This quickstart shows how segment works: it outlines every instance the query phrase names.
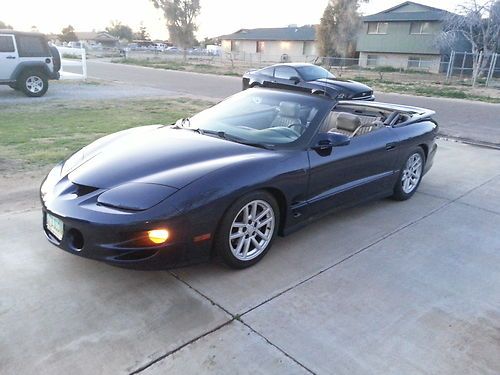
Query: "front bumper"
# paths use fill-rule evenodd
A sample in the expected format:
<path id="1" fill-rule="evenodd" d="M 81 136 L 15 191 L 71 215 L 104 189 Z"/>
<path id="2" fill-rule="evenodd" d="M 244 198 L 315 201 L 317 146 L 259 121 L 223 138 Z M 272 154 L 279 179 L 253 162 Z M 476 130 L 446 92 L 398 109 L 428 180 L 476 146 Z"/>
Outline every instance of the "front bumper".
<path id="1" fill-rule="evenodd" d="M 146 270 L 162 270 L 194 264 L 206 261 L 210 258 L 210 241 L 195 243 L 186 239 L 187 233 L 182 232 L 183 225 L 178 222 L 174 226 L 170 221 L 168 226 L 169 230 L 173 235 L 163 245 L 156 245 L 149 243 L 144 235 L 147 230 L 160 226 L 160 223 L 147 223 L 136 225 L 103 225 L 61 216 L 43 207 L 43 230 L 49 242 L 63 250 L 74 255 L 101 261 L 114 265 L 122 267 Z M 64 225 L 63 237 L 60 242 L 47 228 L 47 212 L 60 219 Z"/>

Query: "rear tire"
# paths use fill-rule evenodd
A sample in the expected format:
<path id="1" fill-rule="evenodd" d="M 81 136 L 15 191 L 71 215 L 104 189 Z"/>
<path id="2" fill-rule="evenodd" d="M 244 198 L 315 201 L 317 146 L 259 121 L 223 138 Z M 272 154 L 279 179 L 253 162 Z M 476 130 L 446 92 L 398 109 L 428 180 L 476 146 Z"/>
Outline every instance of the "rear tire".
<path id="1" fill-rule="evenodd" d="M 22 73 L 18 78 L 17 83 L 21 91 L 23 91 L 27 96 L 32 97 L 41 97 L 47 92 L 48 88 L 48 80 L 46 76 L 42 73 L 38 71 L 33 70 L 29 70 Z"/>
<path id="2" fill-rule="evenodd" d="M 403 165 L 402 166 L 394 190 L 392 198 L 399 201 L 403 201 L 412 197 L 417 190 L 422 179 L 425 163 L 425 156 L 423 150 L 419 147 L 417 147 L 408 154 Z"/>
<path id="3" fill-rule="evenodd" d="M 279 227 L 279 207 L 276 201 L 272 195 L 264 191 L 255 191 L 244 196 L 231 205 L 224 216 L 218 230 L 214 245 L 217 252 L 225 263 L 232 268 L 242 269 L 253 265 L 260 261 L 270 249 L 273 243 Z"/>

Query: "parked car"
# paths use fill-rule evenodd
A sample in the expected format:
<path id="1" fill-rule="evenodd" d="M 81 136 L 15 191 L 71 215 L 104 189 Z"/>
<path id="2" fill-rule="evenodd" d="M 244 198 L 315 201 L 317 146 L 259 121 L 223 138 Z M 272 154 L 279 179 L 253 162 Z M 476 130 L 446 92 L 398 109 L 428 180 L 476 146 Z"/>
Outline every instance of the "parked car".
<path id="1" fill-rule="evenodd" d="M 243 268 L 255 264 L 268 252 L 277 234 L 286 235 L 327 212 L 373 199 L 391 196 L 399 201 L 409 199 L 416 191 L 424 174 L 431 168 L 437 147 L 435 141 L 438 126 L 429 110 L 406 106 L 358 101 L 336 101 L 320 96 L 283 90 L 251 89 L 237 94 L 189 119 L 183 119 L 170 126 L 154 125 L 134 128 L 106 136 L 83 148 L 53 168 L 42 184 L 40 192 L 43 209 L 43 228 L 49 241 L 70 253 L 122 266 L 147 269 L 172 267 L 208 259 L 217 253 L 230 267 Z"/>
<path id="2" fill-rule="evenodd" d="M 39 33 L 12 31 L 14 30 L 0 30 L 0 84 L 7 85 L 14 89 L 24 92 L 27 96 L 34 97 L 39 97 L 44 95 L 48 88 L 48 79 L 59 79 L 59 72 L 61 65 L 60 55 L 56 47 L 49 45 L 45 36 Z"/>
<path id="3" fill-rule="evenodd" d="M 355 81 L 338 79 L 329 71 L 319 66 L 305 63 L 287 63 L 285 64 L 278 64 L 257 70 L 250 71 L 244 74 L 243 79 L 243 90 L 252 87 L 266 87 L 284 89 L 307 92 L 323 95 L 340 100 L 364 100 L 373 101 L 375 97 L 372 89 L 368 86 Z"/>

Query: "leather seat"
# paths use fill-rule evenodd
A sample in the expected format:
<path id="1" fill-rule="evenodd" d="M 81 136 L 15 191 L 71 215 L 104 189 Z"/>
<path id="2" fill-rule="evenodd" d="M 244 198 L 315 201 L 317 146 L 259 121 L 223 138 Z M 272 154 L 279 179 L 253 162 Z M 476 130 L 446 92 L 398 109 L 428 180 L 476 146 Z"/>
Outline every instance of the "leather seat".
<path id="1" fill-rule="evenodd" d="M 326 132 L 334 132 L 352 136 L 355 132 L 361 125 L 361 119 L 357 116 L 353 114 L 345 112 L 330 112 L 326 120 L 324 128 Z"/>
<path id="2" fill-rule="evenodd" d="M 301 124 L 300 115 L 300 105 L 296 103 L 290 102 L 280 102 L 279 106 L 278 113 L 275 118 L 271 123 L 271 127 L 287 127 L 293 124 Z"/>

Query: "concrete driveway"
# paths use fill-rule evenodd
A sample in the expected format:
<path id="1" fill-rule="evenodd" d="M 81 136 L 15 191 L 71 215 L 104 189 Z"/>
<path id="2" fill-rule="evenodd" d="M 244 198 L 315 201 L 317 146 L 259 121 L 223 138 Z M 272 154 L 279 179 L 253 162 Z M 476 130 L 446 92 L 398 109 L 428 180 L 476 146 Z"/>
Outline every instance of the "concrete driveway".
<path id="1" fill-rule="evenodd" d="M 216 263 L 163 272 L 144 272 L 119 269 L 68 254 L 48 244 L 41 230 L 41 214 L 37 208 L 0 214 L 0 366 L 2 374 L 87 374 L 132 373 L 155 374 L 246 373 L 279 374 L 311 373 L 326 374 L 500 374 L 500 152 L 441 140 L 436 162 L 415 196 L 407 202 L 379 201 L 329 216 L 286 238 L 279 238 L 271 252 L 257 266 L 241 271 L 234 271 Z"/>

